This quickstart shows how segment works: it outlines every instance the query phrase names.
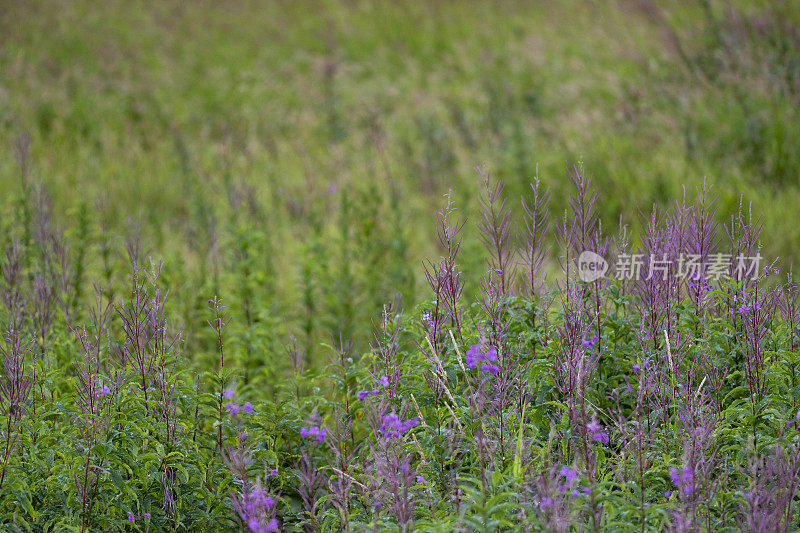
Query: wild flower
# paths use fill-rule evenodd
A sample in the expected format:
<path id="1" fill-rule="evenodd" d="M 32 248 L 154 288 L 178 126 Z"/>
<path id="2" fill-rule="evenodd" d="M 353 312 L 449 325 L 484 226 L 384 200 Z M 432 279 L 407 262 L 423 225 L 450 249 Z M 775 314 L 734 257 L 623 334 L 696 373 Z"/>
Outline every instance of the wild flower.
<path id="1" fill-rule="evenodd" d="M 358 399 L 363 402 L 367 398 L 371 396 L 377 396 L 380 394 L 380 390 L 376 389 L 377 390 L 363 390 L 358 392 L 357 395 Z"/>
<path id="2" fill-rule="evenodd" d="M 793 427 L 798 431 L 800 431 L 800 411 L 798 411 L 795 420 L 788 420 L 786 423 L 787 427 Z"/>
<path id="3" fill-rule="evenodd" d="M 582 341 L 582 345 L 588 350 L 592 350 L 599 339 L 597 335 L 595 335 L 590 339 L 585 339 Z"/>
<path id="4" fill-rule="evenodd" d="M 564 482 L 558 486 L 558 491 L 563 493 L 573 488 L 573 486 L 578 477 L 577 472 L 572 470 L 568 466 L 563 466 L 560 470 L 560 475 L 564 478 Z"/>
<path id="5" fill-rule="evenodd" d="M 324 426 L 310 426 L 308 427 L 304 427 L 300 429 L 300 433 L 301 437 L 306 438 L 315 438 L 316 442 L 321 443 L 325 441 L 326 437 L 326 430 Z"/>
<path id="6" fill-rule="evenodd" d="M 232 505 L 252 533 L 271 533 L 278 530 L 279 523 L 275 515 L 275 510 L 276 499 L 268 493 L 262 485 L 260 478 L 249 486 L 232 496 Z"/>
<path id="7" fill-rule="evenodd" d="M 254 408 L 251 402 L 245 402 L 242 406 L 231 402 L 225 403 L 225 408 L 228 410 L 230 415 L 235 417 L 243 412 L 248 414 L 252 414 L 254 412 Z"/>
<path id="8" fill-rule="evenodd" d="M 670 469 L 670 479 L 677 488 L 680 489 L 685 496 L 690 496 L 694 490 L 694 474 L 691 468 L 686 466 L 680 471 L 674 467 Z"/>
<path id="9" fill-rule="evenodd" d="M 491 372 L 497 375 L 498 367 L 494 363 L 497 359 L 497 352 L 495 348 L 491 346 L 487 347 L 483 343 L 474 345 L 466 352 L 466 364 L 471 369 L 475 369 L 479 363 L 484 362 L 480 370 Z"/>
<path id="10" fill-rule="evenodd" d="M 394 439 L 398 438 L 411 429 L 419 425 L 419 419 L 415 417 L 403 421 L 398 415 L 392 413 L 384 416 L 380 428 L 380 430 L 387 438 Z"/>
<path id="11" fill-rule="evenodd" d="M 596 420 L 592 420 L 587 426 L 587 430 L 590 432 L 592 440 L 595 442 L 600 442 L 604 444 L 609 444 L 609 437 L 607 432 L 603 431 L 600 425 Z"/>

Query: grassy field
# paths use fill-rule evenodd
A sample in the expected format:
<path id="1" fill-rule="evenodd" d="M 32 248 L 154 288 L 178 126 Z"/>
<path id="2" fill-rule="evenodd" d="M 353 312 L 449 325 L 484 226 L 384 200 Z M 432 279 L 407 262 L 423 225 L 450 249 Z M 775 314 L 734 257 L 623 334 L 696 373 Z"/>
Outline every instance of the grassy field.
<path id="1" fill-rule="evenodd" d="M 14 197 L 24 193 L 14 147 L 20 134 L 30 136 L 26 187 L 41 182 L 53 202 L 53 217 L 70 235 L 82 222 L 89 225 L 89 248 L 105 237 L 118 257 L 125 236 L 140 231 L 145 248 L 175 269 L 190 294 L 219 292 L 210 277 L 235 270 L 236 247 L 249 238 L 249 253 L 272 280 L 273 298 L 290 316 L 302 290 L 302 266 L 309 255 L 348 256 L 365 316 L 376 311 L 392 290 L 401 290 L 408 304 L 420 301 L 421 259 L 435 255 L 431 227 L 447 190 L 468 216 L 477 212 L 476 165 L 483 164 L 502 182 L 519 221 L 518 199 L 536 174 L 552 190 L 552 213 L 563 212 L 570 191 L 565 168 L 581 158 L 594 176 L 602 215 L 609 230 L 621 220 L 637 229 L 639 213 L 708 181 L 719 196 L 720 221 L 737 211 L 741 197 L 766 224 L 765 255 L 791 265 L 800 242 L 800 229 L 793 221 L 800 175 L 798 160 L 800 72 L 796 56 L 800 15 L 789 6 L 767 2 L 738 11 L 719 4 L 659 5 L 635 1 L 558 3 L 446 2 L 401 4 L 389 2 L 165 3 L 149 8 L 129 3 L 16 3 L 5 6 L 0 23 L 4 37 L 0 60 L 0 142 L 7 154 L 0 163 L 5 235 L 14 233 Z M 468 253 L 470 287 L 479 279 L 483 261 Z M 474 224 L 468 224 L 466 248 L 474 247 Z M 94 250 L 85 257 L 94 266 Z"/>
<path id="2" fill-rule="evenodd" d="M 800 248 L 800 153 L 800 10 L 791 2 L 657 2 L 646 0 L 535 2 L 468 1 L 168 2 L 155 3 L 70 1 L 4 2 L 0 7 L 0 235 L 8 274 L 19 249 L 20 279 L 6 278 L 6 290 L 24 286 L 25 324 L 33 333 L 42 366 L 34 388 L 55 413 L 70 380 L 45 375 L 67 362 L 80 351 L 68 327 L 91 323 L 94 291 L 123 308 L 136 300 L 144 269 L 164 263 L 157 284 L 170 301 L 164 316 L 182 336 L 181 367 L 189 376 L 211 371 L 215 379 L 180 382 L 211 401 L 236 378 L 248 397 L 281 400 L 290 353 L 302 353 L 308 372 L 321 373 L 332 353 L 368 354 L 383 307 L 394 301 L 408 313 L 430 313 L 432 295 L 423 261 L 447 254 L 436 237 L 437 213 L 451 200 L 466 222 L 458 261 L 464 281 L 463 298 L 477 315 L 485 276 L 492 268 L 480 240 L 481 186 L 477 166 L 485 167 L 494 182 L 503 182 L 512 229 L 523 223 L 522 197 L 530 201 L 535 178 L 550 191 L 544 269 L 550 289 L 564 278 L 554 228 L 576 193 L 567 171 L 580 161 L 591 176 L 604 235 L 626 224 L 636 245 L 654 204 L 667 209 L 683 198 L 690 204 L 705 183 L 716 200 L 715 219 L 722 225 L 741 212 L 763 222 L 760 253 L 791 279 Z M 208 324 L 212 299 L 221 298 L 227 322 L 225 352 L 236 375 L 220 374 L 219 337 Z M 719 226 L 718 249 L 730 252 L 742 243 Z M 221 399 L 216 413 L 190 427 L 223 427 Z M 215 508 L 192 524 L 227 513 L 226 503 L 214 499 Z M 15 306 L 6 302 L 1 324 L 11 332 Z M 470 342 L 481 340 L 480 319 L 472 318 Z M 218 461 L 214 482 L 233 479 Z M 125 329 L 115 313 L 108 330 L 122 335 Z M 320 377 L 316 385 L 304 381 L 308 394 L 331 383 Z M 274 443 L 272 465 L 288 461 Z M 144 400 L 136 417 L 154 408 Z"/>

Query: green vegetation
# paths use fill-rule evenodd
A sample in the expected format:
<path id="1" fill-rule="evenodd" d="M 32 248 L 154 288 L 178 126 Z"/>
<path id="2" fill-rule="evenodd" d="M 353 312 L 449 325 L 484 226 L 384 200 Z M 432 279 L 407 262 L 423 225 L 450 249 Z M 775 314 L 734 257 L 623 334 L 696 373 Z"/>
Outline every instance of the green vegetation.
<path id="1" fill-rule="evenodd" d="M 618 463 L 573 449 L 588 431 L 573 419 L 552 426 L 542 402 L 556 402 L 575 415 L 568 393 L 555 394 L 531 348 L 536 333 L 555 340 L 562 316 L 529 293 L 509 295 L 509 325 L 521 337 L 502 341 L 531 372 L 518 410 L 509 407 L 486 428 L 465 423 L 480 409 L 465 397 L 479 382 L 460 374 L 452 357 L 444 363 L 458 400 L 444 406 L 438 382 L 425 381 L 426 349 L 449 356 L 456 343 L 465 351 L 486 335 L 485 280 L 493 269 L 480 240 L 482 184 L 475 166 L 484 165 L 508 202 L 511 235 L 518 232 L 535 177 L 550 193 L 544 264 L 549 296 L 563 277 L 555 228 L 576 192 L 566 169 L 581 160 L 601 197 L 595 208 L 606 236 L 627 224 L 637 244 L 653 205 L 679 210 L 676 201 L 694 202 L 696 189 L 712 183 L 718 221 L 740 228 L 739 212 L 762 218 L 761 254 L 790 277 L 800 244 L 800 9 L 792 2 L 703 1 L 661 5 L 650 0 L 578 1 L 543 3 L 485 1 L 162 2 L 147 6 L 134 2 L 8 2 L 0 8 L 0 225 L 3 348 L 20 356 L 32 385 L 26 400 L 0 418 L 9 479 L 0 482 L 0 517 L 12 516 L 20 530 L 118 528 L 127 525 L 126 512 L 152 514 L 155 529 L 235 528 L 229 492 L 242 477 L 222 452 L 236 449 L 239 427 L 260 445 L 250 476 L 265 464 L 280 470 L 280 523 L 338 529 L 349 519 L 332 495 L 320 496 L 320 511 L 304 509 L 296 478 L 303 448 L 299 428 L 367 415 L 352 404 L 357 388 L 383 376 L 359 364 L 373 356 L 376 326 L 389 305 L 405 310 L 399 375 L 414 376 L 415 383 L 393 386 L 404 400 L 392 408 L 430 424 L 462 419 L 470 439 L 508 418 L 512 433 L 552 459 L 589 475 L 589 462 Z M 413 521 L 492 529 L 491 498 L 534 482 L 523 474 L 520 453 L 509 464 L 509 450 L 474 451 L 462 472 L 481 495 L 482 515 L 448 507 L 446 491 L 461 486 L 457 480 L 439 480 L 439 506 L 414 515 Z M 795 346 L 790 327 L 769 324 L 774 371 L 762 398 L 748 394 L 752 432 L 720 441 L 758 457 L 760 443 L 790 445 L 778 426 L 793 408 Z M 428 347 L 421 314 L 438 314 L 422 261 L 449 254 L 436 234 L 436 213 L 451 200 L 465 223 L 459 255 L 464 323 L 437 324 L 440 345 Z M 601 355 L 592 416 L 609 412 L 604 394 L 621 384 L 637 358 L 626 320 L 637 320 L 642 309 L 612 286 L 594 311 L 610 321 L 597 331 L 619 343 Z M 728 352 L 744 331 L 727 322 L 732 296 L 752 287 L 716 287 L 721 308 L 703 323 L 679 323 L 694 341 Z M 570 508 L 566 515 L 588 527 L 645 514 L 643 505 L 626 511 L 617 485 L 602 494 L 619 502 Z M 745 348 L 739 344 L 729 363 L 734 379 L 717 390 L 736 398 L 713 398 L 716 416 L 727 421 L 743 404 Z M 701 380 L 672 381 L 672 401 L 666 408 L 664 442 L 673 438 L 686 402 L 676 391 Z M 705 510 L 706 528 L 733 527 L 737 495 L 727 492 L 718 508 Z M 436 438 L 418 429 L 422 454 L 446 475 L 441 426 Z M 221 395 L 235 380 L 235 395 L 257 406 L 247 423 L 225 411 Z M 137 334 L 156 343 L 148 352 L 154 366 L 132 370 Z M 129 325 L 148 316 L 169 328 L 172 346 L 152 330 L 132 332 Z M 353 444 L 381 434 L 360 418 L 354 425 Z M 739 489 L 745 475 L 738 470 L 706 496 Z M 93 407 L 81 376 L 110 391 Z M 355 529 L 379 524 L 365 508 L 353 515 Z M 719 250 L 742 244 L 719 227 Z M 680 320 L 688 320 L 695 299 L 673 309 Z M 225 320 L 223 365 L 215 311 Z M 673 520 L 672 508 L 655 507 L 661 524 Z M 314 464 L 334 468 L 337 458 L 316 454 Z M 353 460 L 366 469 L 371 455 L 361 448 Z M 423 402 L 418 413 L 405 394 L 413 392 Z M 163 309 L 150 300 L 157 293 L 168 299 Z M 177 420 L 182 430 L 172 434 L 166 421 Z M 667 461 L 656 468 L 666 484 Z M 499 478 L 482 478 L 490 464 Z M 657 338 L 655 359 L 667 349 Z M 97 323 L 109 304 L 107 324 Z"/>

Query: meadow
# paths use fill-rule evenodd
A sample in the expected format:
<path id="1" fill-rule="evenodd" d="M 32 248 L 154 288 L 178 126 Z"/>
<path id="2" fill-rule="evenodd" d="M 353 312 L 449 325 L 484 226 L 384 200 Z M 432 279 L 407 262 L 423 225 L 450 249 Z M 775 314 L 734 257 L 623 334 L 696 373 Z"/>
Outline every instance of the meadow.
<path id="1" fill-rule="evenodd" d="M 0 10 L 0 522 L 7 531 L 794 531 L 800 529 L 799 288 L 792 267 L 800 245 L 800 9 L 790 2 L 498 2 L 164 2 L 157 4 L 69 2 L 4 2 Z M 588 251 L 608 261 L 606 276 L 589 280 L 579 258 Z M 642 263 L 635 273 L 621 267 L 635 255 Z"/>

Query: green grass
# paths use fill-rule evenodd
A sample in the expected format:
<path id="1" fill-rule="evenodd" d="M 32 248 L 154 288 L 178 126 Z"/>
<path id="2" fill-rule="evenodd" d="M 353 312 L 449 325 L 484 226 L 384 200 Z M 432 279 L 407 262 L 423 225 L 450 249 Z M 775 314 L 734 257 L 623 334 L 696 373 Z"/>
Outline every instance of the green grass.
<path id="1" fill-rule="evenodd" d="M 276 318 L 302 327 L 303 261 L 332 278 L 306 290 L 331 302 L 315 316 L 315 346 L 352 311 L 363 325 L 399 285 L 409 306 L 425 298 L 421 260 L 436 255 L 432 227 L 443 194 L 452 189 L 458 206 L 473 220 L 477 204 L 474 166 L 483 163 L 506 184 L 506 195 L 519 216 L 518 201 L 536 172 L 553 191 L 552 213 L 562 213 L 570 192 L 564 166 L 583 158 L 601 195 L 600 208 L 610 231 L 621 217 L 636 228 L 640 209 L 693 190 L 706 179 L 716 185 L 722 221 L 738 208 L 740 194 L 765 221 L 765 255 L 790 265 L 800 244 L 800 226 L 794 223 L 800 173 L 798 30 L 800 10 L 784 5 L 742 3 L 740 11 L 690 2 L 661 7 L 649 2 L 566 2 L 555 4 L 488 2 L 395 3 L 391 2 L 168 2 L 146 7 L 130 2 L 95 3 L 76 1 L 7 5 L 0 16 L 0 144 L 7 155 L 0 159 L 0 184 L 9 200 L 23 191 L 12 148 L 21 131 L 31 137 L 30 180 L 43 182 L 54 201 L 53 215 L 66 229 L 74 226 L 82 205 L 92 224 L 89 277 L 98 275 L 97 246 L 100 235 L 107 235 L 118 259 L 125 236 L 140 228 L 146 250 L 167 262 L 190 321 L 196 319 L 204 299 L 219 292 L 234 310 L 237 236 L 249 235 L 256 306 L 270 300 Z M 472 223 L 467 225 L 464 261 L 472 293 L 483 268 Z M 3 201 L 1 227 L 14 234 L 17 202 Z M 344 258 L 349 260 L 353 286 L 334 286 Z M 349 289 L 356 304 L 351 311 L 333 309 Z M 347 220 L 340 221 L 344 194 L 351 205 Z M 263 292 L 266 275 L 272 294 Z"/>

